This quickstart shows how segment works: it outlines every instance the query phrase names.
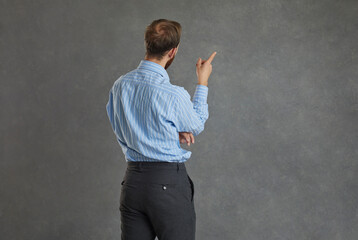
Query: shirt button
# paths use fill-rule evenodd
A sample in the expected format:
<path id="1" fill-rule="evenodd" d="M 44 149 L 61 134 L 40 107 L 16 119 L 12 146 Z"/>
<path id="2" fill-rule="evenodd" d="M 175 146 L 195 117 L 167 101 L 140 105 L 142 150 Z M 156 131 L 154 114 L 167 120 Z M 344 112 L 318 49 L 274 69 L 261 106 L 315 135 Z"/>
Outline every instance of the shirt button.
<path id="1" fill-rule="evenodd" d="M 166 190 L 166 186 L 163 186 L 163 190 Z"/>

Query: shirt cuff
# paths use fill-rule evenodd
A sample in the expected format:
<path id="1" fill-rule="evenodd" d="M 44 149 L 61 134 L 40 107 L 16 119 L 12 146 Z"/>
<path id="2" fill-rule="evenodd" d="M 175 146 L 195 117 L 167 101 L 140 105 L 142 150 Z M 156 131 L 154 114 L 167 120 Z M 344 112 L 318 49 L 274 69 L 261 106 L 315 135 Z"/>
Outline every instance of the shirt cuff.
<path id="1" fill-rule="evenodd" d="M 207 101 L 208 91 L 208 87 L 204 85 L 198 84 L 197 84 L 195 93 L 194 94 L 193 98 L 193 102 L 202 102 L 206 103 Z"/>

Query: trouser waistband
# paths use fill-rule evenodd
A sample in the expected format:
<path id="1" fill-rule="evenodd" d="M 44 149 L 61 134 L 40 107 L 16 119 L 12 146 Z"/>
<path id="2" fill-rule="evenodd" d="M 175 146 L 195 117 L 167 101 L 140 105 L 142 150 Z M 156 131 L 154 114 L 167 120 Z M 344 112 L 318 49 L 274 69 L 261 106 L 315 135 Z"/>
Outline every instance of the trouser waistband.
<path id="1" fill-rule="evenodd" d="M 142 162 L 127 161 L 127 168 L 124 179 L 128 182 L 139 182 L 146 183 L 144 182 L 151 183 L 149 182 L 156 183 L 176 183 L 188 181 L 187 179 L 188 177 L 186 169 L 184 162 L 146 162 L 140 161 Z"/>
<path id="2" fill-rule="evenodd" d="M 127 169 L 131 170 L 144 169 L 152 169 L 150 168 L 159 169 L 175 169 L 179 171 L 180 170 L 186 170 L 185 163 L 183 162 L 167 162 L 163 161 L 153 162 L 133 161 L 128 161 L 127 164 Z"/>

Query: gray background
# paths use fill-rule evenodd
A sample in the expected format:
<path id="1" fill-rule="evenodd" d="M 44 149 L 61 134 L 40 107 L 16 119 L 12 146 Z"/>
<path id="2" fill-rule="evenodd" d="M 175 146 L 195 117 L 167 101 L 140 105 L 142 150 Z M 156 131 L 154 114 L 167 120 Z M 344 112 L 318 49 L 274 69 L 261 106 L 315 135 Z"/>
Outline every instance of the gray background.
<path id="1" fill-rule="evenodd" d="M 209 116 L 203 133 L 196 137 L 196 143 L 190 147 L 181 145 L 194 153 L 187 163 L 188 172 L 194 181 L 197 218 L 197 239 L 261 240 L 294 239 L 337 239 L 352 240 L 358 238 L 358 149 L 358 58 L 358 1 L 286 1 L 282 0 L 262 1 L 80 1 L 0 1 L 1 120 L 0 239 L 120 239 L 120 225 L 119 210 L 120 185 L 126 166 L 123 154 L 116 140 L 105 111 L 109 89 L 119 76 L 135 68 L 144 57 L 144 29 L 153 19 L 164 18 L 180 21 L 183 28 L 182 39 L 178 54 L 168 72 L 172 83 L 184 87 L 192 96 L 196 85 L 195 63 L 198 57 L 207 58 L 213 51 L 217 51 L 209 84 Z"/>

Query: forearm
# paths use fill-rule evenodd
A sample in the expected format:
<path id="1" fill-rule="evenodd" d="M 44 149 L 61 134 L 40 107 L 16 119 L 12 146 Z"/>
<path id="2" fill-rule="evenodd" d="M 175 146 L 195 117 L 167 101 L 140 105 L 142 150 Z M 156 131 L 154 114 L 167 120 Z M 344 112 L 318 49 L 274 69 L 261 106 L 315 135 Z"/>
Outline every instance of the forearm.
<path id="1" fill-rule="evenodd" d="M 198 84 L 196 88 L 196 90 L 193 96 L 193 107 L 197 115 L 200 122 L 200 128 L 195 130 L 194 136 L 198 135 L 201 131 L 203 131 L 205 123 L 209 116 L 207 100 L 208 92 L 208 88 L 206 85 Z"/>

